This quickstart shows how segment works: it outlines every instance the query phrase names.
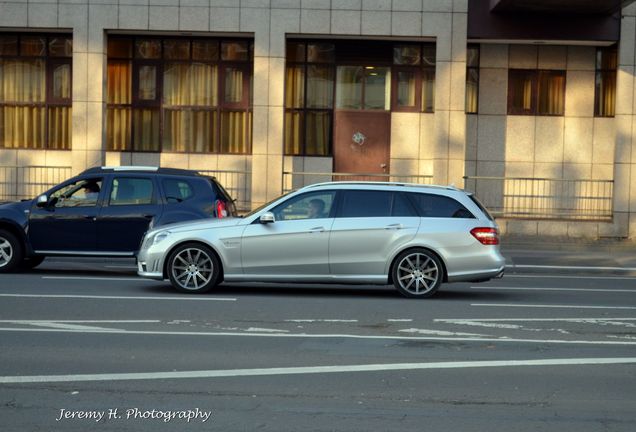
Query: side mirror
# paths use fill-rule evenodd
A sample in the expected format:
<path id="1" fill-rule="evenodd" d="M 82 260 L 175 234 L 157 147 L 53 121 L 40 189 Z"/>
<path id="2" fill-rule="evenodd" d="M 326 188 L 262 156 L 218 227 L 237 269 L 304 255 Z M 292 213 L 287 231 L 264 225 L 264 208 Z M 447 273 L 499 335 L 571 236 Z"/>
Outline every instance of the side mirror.
<path id="1" fill-rule="evenodd" d="M 45 207 L 48 205 L 49 201 L 49 200 L 46 194 L 45 194 L 38 196 L 36 200 L 36 205 L 39 207 Z"/>
<path id="2" fill-rule="evenodd" d="M 265 212 L 260 216 L 259 221 L 262 224 L 274 223 L 275 221 L 275 217 L 273 213 L 269 212 Z"/>

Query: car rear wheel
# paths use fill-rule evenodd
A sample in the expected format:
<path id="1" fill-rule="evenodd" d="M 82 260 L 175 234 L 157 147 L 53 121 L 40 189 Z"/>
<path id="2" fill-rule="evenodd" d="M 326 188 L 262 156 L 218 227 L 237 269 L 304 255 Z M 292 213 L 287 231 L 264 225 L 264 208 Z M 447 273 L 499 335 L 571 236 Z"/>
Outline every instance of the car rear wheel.
<path id="1" fill-rule="evenodd" d="M 182 245 L 173 251 L 169 257 L 167 270 L 169 278 L 173 286 L 179 291 L 189 293 L 203 293 L 208 291 L 217 285 L 220 272 L 220 266 L 218 258 L 210 248 L 201 244 L 192 243 Z"/>
<path id="2" fill-rule="evenodd" d="M 392 276 L 395 288 L 403 295 L 412 298 L 426 298 L 432 296 L 440 287 L 443 277 L 443 268 L 438 258 L 432 253 L 424 249 L 412 249 L 404 252 L 398 256 L 395 263 Z"/>
<path id="3" fill-rule="evenodd" d="M 0 273 L 10 272 L 16 269 L 22 261 L 23 251 L 22 245 L 17 237 L 9 231 L 4 230 L 0 230 Z"/>

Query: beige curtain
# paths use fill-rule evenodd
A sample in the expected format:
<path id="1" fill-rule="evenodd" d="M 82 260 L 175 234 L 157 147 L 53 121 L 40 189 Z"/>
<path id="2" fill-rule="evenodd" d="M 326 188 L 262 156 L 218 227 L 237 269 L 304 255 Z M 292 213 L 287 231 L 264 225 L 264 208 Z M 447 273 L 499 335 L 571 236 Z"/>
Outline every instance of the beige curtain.
<path id="1" fill-rule="evenodd" d="M 186 152 L 214 152 L 216 145 L 216 139 L 214 131 L 216 130 L 215 120 L 216 116 L 215 111 L 185 109 L 181 110 L 166 109 L 164 112 L 164 122 L 163 151 Z"/>
<path id="2" fill-rule="evenodd" d="M 309 64 L 307 72 L 307 97 L 306 108 L 322 108 L 327 109 L 333 107 L 333 88 L 334 82 L 333 69 L 329 67 L 310 65 Z"/>
<path id="3" fill-rule="evenodd" d="M 62 64 L 57 66 L 56 66 L 53 72 L 53 94 L 54 98 L 59 99 L 71 99 L 71 64 Z"/>
<path id="4" fill-rule="evenodd" d="M 164 92 L 163 97 L 165 106 L 200 106 L 213 107 L 217 105 L 217 100 L 218 74 L 216 66 L 201 63 L 183 64 L 172 63 L 166 65 L 163 78 L 163 86 Z"/>
<path id="5" fill-rule="evenodd" d="M 424 69 L 422 72 L 422 108 L 424 112 L 433 112 L 435 108 L 435 69 Z"/>
<path id="6" fill-rule="evenodd" d="M 615 115 L 616 95 L 616 72 L 598 72 L 597 75 L 597 112 L 598 116 L 611 117 Z"/>
<path id="7" fill-rule="evenodd" d="M 397 107 L 415 107 L 416 101 L 416 78 L 414 72 L 400 71 L 398 73 L 397 90 Z"/>
<path id="8" fill-rule="evenodd" d="M 107 149 L 115 151 L 123 151 L 131 149 L 131 108 L 108 107 L 107 112 Z"/>
<path id="9" fill-rule="evenodd" d="M 466 108 L 465 106 L 466 113 L 478 113 L 479 78 L 479 74 L 478 69 L 467 69 L 466 96 Z"/>
<path id="10" fill-rule="evenodd" d="M 532 110 L 532 79 L 527 77 L 523 82 L 522 93 L 521 92 L 522 98 L 522 108 L 525 110 Z"/>
<path id="11" fill-rule="evenodd" d="M 539 79 L 539 90 L 538 113 L 544 115 L 562 115 L 564 111 L 565 91 L 565 77 L 563 74 L 549 73 L 541 73 Z"/>
<path id="12" fill-rule="evenodd" d="M 305 155 L 325 156 L 329 154 L 329 141 L 331 134 L 331 117 L 329 112 L 314 112 L 308 111 L 306 114 L 306 144 Z"/>
<path id="13" fill-rule="evenodd" d="M 247 141 L 247 137 L 245 131 L 248 124 L 247 116 L 247 112 L 232 112 L 228 111 L 221 113 L 221 130 L 220 149 L 221 153 L 247 153 L 248 148 Z"/>
<path id="14" fill-rule="evenodd" d="M 224 103 L 241 103 L 243 100 L 243 70 L 230 67 L 225 69 L 225 80 Z"/>
<path id="15" fill-rule="evenodd" d="M 133 141 L 136 144 L 134 150 L 143 151 L 152 151 L 156 152 L 160 150 L 159 129 L 159 121 L 160 117 L 158 109 L 135 109 L 133 112 L 133 130 L 134 134 Z"/>
<path id="16" fill-rule="evenodd" d="M 107 102 L 110 104 L 131 104 L 132 82 L 132 67 L 130 62 L 126 61 L 121 61 L 109 60 L 107 68 Z"/>
<path id="17" fill-rule="evenodd" d="M 301 66 L 292 66 L 286 68 L 285 93 L 285 108 L 303 108 L 304 104 L 304 83 L 305 79 L 304 74 L 304 68 Z"/>
<path id="18" fill-rule="evenodd" d="M 1 145 L 6 148 L 44 148 L 45 140 L 46 110 L 44 106 L 10 106 L 14 103 L 45 104 L 45 62 L 41 60 L 21 60 L 0 60 L 0 102 L 5 104 L 0 115 Z"/>
<path id="19" fill-rule="evenodd" d="M 72 109 L 69 107 L 50 107 L 48 114 L 49 115 L 48 122 L 48 148 L 59 150 L 69 150 L 71 147 L 71 115 Z"/>
<path id="20" fill-rule="evenodd" d="M 303 113 L 299 111 L 287 111 L 285 114 L 285 130 L 284 134 L 285 152 L 286 155 L 300 155 L 302 150 L 302 133 Z"/>

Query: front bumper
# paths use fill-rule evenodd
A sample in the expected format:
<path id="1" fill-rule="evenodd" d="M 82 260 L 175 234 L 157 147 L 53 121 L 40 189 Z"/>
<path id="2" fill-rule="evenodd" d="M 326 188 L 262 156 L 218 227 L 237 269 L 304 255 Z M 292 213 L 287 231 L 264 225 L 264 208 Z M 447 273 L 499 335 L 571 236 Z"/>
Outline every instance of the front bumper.
<path id="1" fill-rule="evenodd" d="M 161 254 L 150 252 L 150 248 L 139 252 L 137 259 L 137 265 L 138 269 L 137 274 L 142 277 L 159 280 L 164 280 L 163 269 L 163 255 Z"/>

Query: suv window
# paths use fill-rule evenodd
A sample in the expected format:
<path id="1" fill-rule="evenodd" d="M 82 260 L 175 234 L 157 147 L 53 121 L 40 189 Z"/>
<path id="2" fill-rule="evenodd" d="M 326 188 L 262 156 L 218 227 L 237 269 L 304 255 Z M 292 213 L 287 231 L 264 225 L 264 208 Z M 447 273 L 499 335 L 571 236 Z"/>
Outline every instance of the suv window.
<path id="1" fill-rule="evenodd" d="M 135 178 L 123 177 L 123 178 L 114 178 L 109 204 L 114 206 L 119 205 L 139 205 L 152 204 L 153 188 L 152 180 L 144 178 Z"/>
<path id="2" fill-rule="evenodd" d="M 292 198 L 280 204 L 272 210 L 277 220 L 292 220 L 328 218 L 330 214 L 335 198 L 335 191 L 321 191 L 303 194 Z"/>
<path id="3" fill-rule="evenodd" d="M 54 207 L 58 208 L 75 207 L 91 207 L 96 205 L 101 190 L 102 182 L 102 178 L 95 178 L 93 179 L 89 179 L 79 180 L 63 187 L 52 193 L 50 200 L 54 203 Z"/>
<path id="4" fill-rule="evenodd" d="M 357 217 L 378 217 L 401 216 L 417 216 L 411 204 L 407 201 L 402 193 L 387 191 L 360 190 L 360 191 L 345 191 L 341 210 L 339 216 L 348 218 Z"/>
<path id="5" fill-rule="evenodd" d="M 192 186 L 187 182 L 183 180 L 177 179 L 163 179 L 163 187 L 167 201 L 172 202 L 176 201 L 179 202 L 186 200 L 194 196 L 194 192 Z"/>
<path id="6" fill-rule="evenodd" d="M 421 193 L 408 193 L 409 197 L 415 202 L 422 217 L 453 218 L 468 218 L 475 219 L 474 215 L 459 202 L 452 198 L 440 195 Z"/>

